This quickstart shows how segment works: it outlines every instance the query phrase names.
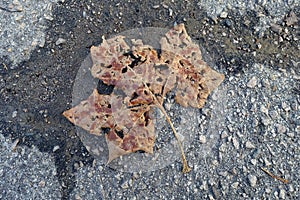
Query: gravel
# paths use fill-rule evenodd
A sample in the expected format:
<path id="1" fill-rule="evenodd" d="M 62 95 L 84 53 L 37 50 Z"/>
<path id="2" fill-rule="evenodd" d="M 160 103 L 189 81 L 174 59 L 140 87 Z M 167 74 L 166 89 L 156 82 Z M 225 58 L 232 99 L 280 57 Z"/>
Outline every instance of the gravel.
<path id="1" fill-rule="evenodd" d="M 272 2 L 266 0 L 250 1 L 228 0 L 221 1 L 215 0 L 203 0 L 198 3 L 199 7 L 207 10 L 207 15 L 214 19 L 218 17 L 222 18 L 226 18 L 228 14 L 231 10 L 236 10 L 242 15 L 246 14 L 247 10 L 253 10 L 257 12 L 257 16 L 259 20 L 255 27 L 256 31 L 260 32 L 260 34 L 262 37 L 264 33 L 268 28 L 273 27 L 273 28 L 277 27 L 281 28 L 276 23 L 281 21 L 283 16 L 290 11 L 292 7 L 299 6 L 299 1 L 294 1 L 284 0 Z"/>
<path id="2" fill-rule="evenodd" d="M 179 172 L 181 167 L 180 162 L 172 164 L 164 169 L 148 173 L 124 173 L 113 170 L 101 165 L 81 169 L 77 172 L 78 180 L 82 184 L 78 187 L 84 191 L 93 188 L 105 195 L 107 199 L 114 198 L 142 199 L 165 198 L 175 199 L 180 192 L 181 198 L 186 200 L 190 196 L 197 198 L 235 198 L 239 196 L 246 198 L 258 197 L 271 198 L 299 197 L 299 179 L 298 170 L 300 158 L 298 154 L 293 152 L 299 152 L 299 135 L 292 139 L 287 133 L 295 130 L 299 120 L 299 113 L 300 99 L 295 97 L 291 92 L 299 77 L 293 71 L 284 73 L 274 70 L 267 66 L 255 63 L 249 71 L 229 77 L 216 93 L 228 94 L 216 100 L 219 104 L 226 105 L 223 109 L 223 116 L 212 116 L 211 120 L 219 118 L 218 129 L 229 132 L 220 132 L 218 143 L 212 151 L 204 156 L 199 150 L 204 143 L 206 137 L 200 134 L 199 139 L 190 147 L 193 151 L 188 152 L 189 163 L 193 166 L 193 171 L 187 175 L 183 175 Z M 265 167 L 274 174 L 289 180 L 289 184 L 285 185 L 262 171 L 259 167 Z M 93 173 L 93 177 L 104 184 L 98 189 L 92 185 L 96 181 L 88 182 L 84 179 L 89 170 Z M 257 85 L 252 88 L 247 87 L 247 82 L 254 74 L 259 75 L 257 79 Z M 273 120 L 270 116 L 268 124 L 264 124 L 262 119 L 274 111 L 278 113 Z M 288 105 L 295 107 L 287 112 L 282 106 L 282 102 Z M 85 192 L 82 199 L 90 199 L 95 196 Z M 212 99 L 206 104 L 209 108 L 214 104 Z M 209 126 L 217 125 L 212 121 Z M 78 188 L 73 192 L 78 194 Z M 251 123 L 254 119 L 258 123 Z"/>
<path id="3" fill-rule="evenodd" d="M 70 199 L 82 200 L 87 199 L 103 199 L 104 197 L 105 192 L 103 190 L 103 184 L 100 171 L 103 171 L 103 166 L 99 165 L 96 166 L 96 161 L 94 161 L 94 163 L 92 167 L 87 167 L 85 166 L 78 169 L 78 173 L 75 174 L 76 178 L 76 184 L 75 188 L 71 194 Z M 126 183 L 123 183 L 122 187 L 124 188 Z M 96 190 L 94 189 L 97 188 Z"/>
<path id="4" fill-rule="evenodd" d="M 0 134 L 0 195 L 0 199 L 61 199 L 60 185 L 58 181 L 55 164 L 51 156 L 41 152 L 35 147 L 27 148 L 29 147 L 18 146 L 19 140 L 12 141 Z"/>
<path id="5" fill-rule="evenodd" d="M 52 5 L 58 0 L 52 0 L 48 1 L 42 0 L 32 0 L 28 1 L 18 0 L 5 0 L 0 3 L 1 10 L 0 8 L 0 56 L 0 61 L 4 67 L 8 68 L 16 68 L 20 62 L 30 59 L 31 51 L 33 51 L 37 46 L 42 47 L 45 45 L 45 31 L 47 27 L 47 22 L 51 22 L 53 20 L 52 13 Z"/>
<path id="6" fill-rule="evenodd" d="M 0 146 L 1 150 L 0 183 L 0 199 L 174 199 L 300 199 L 300 177 L 299 173 L 300 153 L 300 82 L 299 33 L 299 1 L 249 1 L 245 2 L 233 0 L 221 1 L 166 1 L 162 3 L 155 2 L 113 1 L 109 4 L 95 0 L 79 1 L 7 1 L 0 2 L 0 102 L 2 106 L 0 110 Z M 188 162 L 193 169 L 189 174 L 182 174 L 180 158 L 161 169 L 153 171 L 144 171 L 134 170 L 130 173 L 111 168 L 91 156 L 76 135 L 75 128 L 60 115 L 63 111 L 70 107 L 72 86 L 77 70 L 87 54 L 90 46 L 99 44 L 102 34 L 108 38 L 116 33 L 136 27 L 147 26 L 169 28 L 175 23 L 184 22 L 192 38 L 203 46 L 205 59 L 217 70 L 225 74 L 225 81 L 210 97 L 198 116 L 201 120 L 199 127 L 201 131 L 195 133 L 194 139 L 187 148 L 186 153 Z M 290 182 L 284 183 L 277 178 L 284 178 Z M 270 175 L 261 169 L 267 169 Z"/>
<path id="7" fill-rule="evenodd" d="M 269 197 L 274 198 L 295 197 L 299 196 L 299 177 L 298 172 L 299 154 L 292 152 L 299 152 L 299 136 L 291 139 L 287 132 L 294 132 L 299 121 L 299 113 L 300 99 L 295 97 L 292 91 L 299 77 L 293 70 L 281 72 L 256 62 L 250 69 L 242 74 L 237 74 L 233 76 L 229 76 L 216 93 L 226 94 L 215 100 L 211 100 L 207 103 L 207 107 L 213 109 L 216 103 L 223 105 L 223 115 L 212 116 L 209 126 L 224 130 L 219 135 L 218 144 L 205 157 L 198 148 L 205 143 L 205 136 L 199 134 L 199 140 L 189 147 L 194 151 L 188 152 L 188 159 L 194 170 L 189 175 L 183 175 L 179 172 L 181 167 L 180 162 L 172 164 L 164 169 L 149 173 L 142 173 L 136 172 L 137 175 L 113 171 L 102 165 L 80 169 L 77 175 L 83 183 L 79 188 L 94 187 L 89 183 L 80 178 L 85 176 L 89 168 L 95 176 L 102 180 L 102 188 L 96 190 L 100 193 L 102 191 L 106 198 L 117 198 L 139 199 L 168 198 L 175 199 L 178 193 L 182 193 L 181 199 L 186 199 L 191 195 L 195 198 L 234 198 L 238 196 L 245 198 L 258 197 L 265 198 Z M 259 167 L 265 167 L 275 174 L 287 179 L 290 183 L 287 186 L 263 172 Z M 246 85 L 253 75 L 257 75 L 257 84 L 250 88 Z M 93 198 L 90 194 L 84 192 L 84 198 Z M 268 124 L 263 123 L 263 119 L 268 117 Z M 278 113 L 271 118 L 268 113 Z M 293 109 L 285 109 L 293 104 Z"/>

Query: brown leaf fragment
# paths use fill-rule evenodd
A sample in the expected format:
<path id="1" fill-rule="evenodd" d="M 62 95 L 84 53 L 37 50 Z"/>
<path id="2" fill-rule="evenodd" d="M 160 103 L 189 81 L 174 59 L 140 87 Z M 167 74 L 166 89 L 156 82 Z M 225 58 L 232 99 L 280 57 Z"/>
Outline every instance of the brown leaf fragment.
<path id="1" fill-rule="evenodd" d="M 123 55 L 126 52 L 130 50 L 130 48 L 127 44 L 124 39 L 124 36 L 117 36 L 113 38 L 106 40 L 104 36 L 102 38 L 102 44 L 96 47 L 94 46 L 91 47 L 91 54 L 94 66 L 95 65 L 100 65 L 104 67 L 108 66 L 115 61 L 118 61 L 119 57 Z"/>
<path id="2" fill-rule="evenodd" d="M 78 105 L 64 112 L 63 115 L 69 119 L 73 123 L 96 135 L 101 135 L 103 128 L 109 128 L 110 130 L 106 135 L 109 153 L 109 162 L 117 157 L 140 150 L 150 153 L 152 153 L 155 139 L 154 124 L 150 114 L 150 106 L 137 106 L 131 108 L 128 106 L 129 102 L 121 96 L 109 95 L 102 95 L 95 89 L 92 94 L 87 100 L 83 101 Z"/>
<path id="3" fill-rule="evenodd" d="M 70 121 L 74 124 L 81 127 L 86 130 L 93 134 L 97 135 L 101 135 L 102 128 L 110 128 L 114 126 L 114 119 L 112 118 L 112 114 L 110 102 L 110 95 L 99 95 L 98 91 L 95 89 L 92 94 L 88 99 L 83 101 L 78 105 L 64 112 L 63 115 Z"/>
<path id="4" fill-rule="evenodd" d="M 177 55 L 179 55 L 186 59 L 199 70 L 199 72 L 205 79 L 206 84 L 210 92 L 217 88 L 221 83 L 224 79 L 224 75 L 219 73 L 212 69 L 203 61 L 202 56 L 200 49 L 198 45 L 194 43 L 188 35 L 184 26 L 184 24 L 180 24 L 175 26 L 167 33 L 165 37 L 162 38 L 160 42 L 162 51 L 164 56 L 165 53 L 172 52 Z"/>
<path id="5" fill-rule="evenodd" d="M 176 101 L 183 106 L 190 106 L 198 108 L 202 108 L 203 107 L 208 96 L 210 92 L 206 84 L 204 77 L 199 73 L 198 69 L 193 66 L 188 60 L 184 59 L 181 59 L 177 65 L 178 65 L 177 74 L 181 74 L 177 77 L 177 88 L 178 92 L 176 94 Z"/>
<path id="6" fill-rule="evenodd" d="M 284 183 L 287 184 L 289 181 L 286 179 L 282 178 L 278 176 L 273 175 L 273 174 L 266 169 L 261 167 L 261 171 L 262 170 L 267 174 L 273 178 L 279 180 Z"/>

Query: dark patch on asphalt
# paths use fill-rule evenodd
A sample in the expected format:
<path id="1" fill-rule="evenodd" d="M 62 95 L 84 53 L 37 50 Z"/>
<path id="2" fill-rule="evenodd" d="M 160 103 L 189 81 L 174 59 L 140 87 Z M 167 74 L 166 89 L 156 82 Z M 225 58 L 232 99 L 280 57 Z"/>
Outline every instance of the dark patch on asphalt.
<path id="1" fill-rule="evenodd" d="M 47 33 L 45 46 L 34 51 L 29 61 L 21 64 L 16 70 L 0 70 L 1 74 L 4 78 L 4 82 L 0 83 L 1 93 L 0 103 L 6 107 L 1 111 L 0 127 L 5 135 L 21 139 L 20 145 L 37 146 L 40 151 L 47 152 L 54 156 L 59 180 L 62 186 L 63 199 L 68 199 L 71 192 L 75 186 L 74 167 L 76 163 L 92 164 L 93 159 L 76 135 L 75 127 L 60 114 L 71 106 L 72 96 L 72 85 L 82 61 L 88 55 L 90 46 L 100 44 L 102 35 L 109 37 L 119 32 L 139 27 L 157 27 L 170 28 L 176 20 L 177 23 L 185 22 L 188 32 L 194 40 L 199 42 L 218 68 L 231 74 L 242 73 L 255 62 L 283 67 L 288 65 L 293 66 L 290 62 L 299 60 L 298 42 L 293 42 L 287 37 L 294 37 L 283 32 L 276 33 L 270 29 L 262 36 L 255 32 L 254 27 L 258 21 L 257 12 L 251 11 L 242 16 L 230 11 L 226 19 L 212 19 L 206 16 L 205 10 L 200 10 L 196 3 L 187 4 L 179 3 L 170 8 L 174 11 L 173 16 L 169 16 L 168 10 L 163 8 L 153 9 L 150 5 L 156 5 L 155 1 L 135 3 L 121 3 L 118 7 L 115 2 L 108 4 L 96 1 L 82 1 L 78 0 L 57 4 L 53 13 L 54 19 L 49 26 Z M 283 23 L 282 28 L 286 28 L 289 32 L 297 34 L 295 26 L 287 26 Z M 59 38 L 63 38 L 67 40 L 65 44 L 55 45 L 55 41 Z M 274 40 L 278 40 L 280 36 L 285 39 L 279 45 L 275 45 Z M 299 7 L 293 11 L 299 16 Z M 17 111 L 17 117 L 12 117 L 13 111 Z M 60 147 L 57 151 L 53 152 L 55 145 Z M 122 18 L 115 17 L 122 11 Z M 83 10 L 89 17 L 83 18 Z M 256 50 L 256 57 L 252 55 Z M 257 48 L 260 43 L 262 48 Z M 295 92 L 300 93 L 296 88 Z"/>

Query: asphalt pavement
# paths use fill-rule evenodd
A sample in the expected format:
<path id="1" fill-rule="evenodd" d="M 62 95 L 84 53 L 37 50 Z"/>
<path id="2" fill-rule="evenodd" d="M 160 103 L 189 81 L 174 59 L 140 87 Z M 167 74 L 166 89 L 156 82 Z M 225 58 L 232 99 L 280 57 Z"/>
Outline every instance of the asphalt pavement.
<path id="1" fill-rule="evenodd" d="M 253 1 L 239 1 L 235 0 L 217 1 L 129 1 L 63 0 L 37 1 L 5 0 L 0 3 L 0 175 L 0 199 L 300 199 L 300 53 L 299 30 L 300 8 L 299 1 Z M 185 146 L 186 156 L 192 171 L 187 174 L 181 174 L 182 164 L 179 154 L 161 166 L 141 167 L 134 166 L 129 171 L 117 165 L 108 165 L 84 144 L 78 134 L 79 130 L 62 116 L 62 112 L 72 107 L 73 87 L 80 68 L 88 59 L 90 47 L 101 43 L 103 35 L 108 38 L 136 28 L 151 27 L 169 29 L 180 23 L 184 23 L 188 33 L 196 44 L 200 44 L 204 59 L 216 70 L 225 75 L 225 81 L 210 95 L 203 109 L 191 110 L 193 118 L 177 112 L 185 113 L 174 101 L 170 101 L 167 106 L 179 110 L 174 113 L 183 124 L 183 132 L 189 131 L 189 142 Z M 165 144 L 158 137 L 158 143 Z M 131 161 L 128 166 L 137 164 Z"/>

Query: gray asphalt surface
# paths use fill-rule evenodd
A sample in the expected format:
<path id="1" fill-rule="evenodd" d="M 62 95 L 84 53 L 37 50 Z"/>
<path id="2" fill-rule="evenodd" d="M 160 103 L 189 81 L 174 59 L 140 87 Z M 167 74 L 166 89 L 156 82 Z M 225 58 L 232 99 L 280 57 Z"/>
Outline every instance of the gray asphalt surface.
<path id="1" fill-rule="evenodd" d="M 20 1 L 7 0 L 0 3 L 0 161 L 0 199 L 250 199 L 300 199 L 300 177 L 299 173 L 300 153 L 300 33 L 299 29 L 300 9 L 298 1 L 249 1 L 245 3 L 233 0 L 223 1 L 180 1 L 150 1 L 146 3 L 137 1 L 113 1 L 109 3 L 90 0 L 85 1 Z M 77 135 L 75 127 L 61 116 L 62 112 L 71 107 L 72 97 L 72 87 L 79 67 L 88 54 L 90 46 L 100 44 L 102 34 L 108 38 L 117 33 L 139 27 L 155 27 L 170 28 L 175 23 L 184 23 L 191 37 L 202 46 L 206 53 L 205 59 L 217 70 L 225 74 L 225 81 L 209 98 L 204 108 L 199 111 L 199 126 L 201 131 L 195 132 L 195 138 L 187 148 L 187 159 L 193 170 L 190 174 L 182 174 L 180 158 L 163 169 L 129 173 L 105 165 L 88 152 Z"/>

